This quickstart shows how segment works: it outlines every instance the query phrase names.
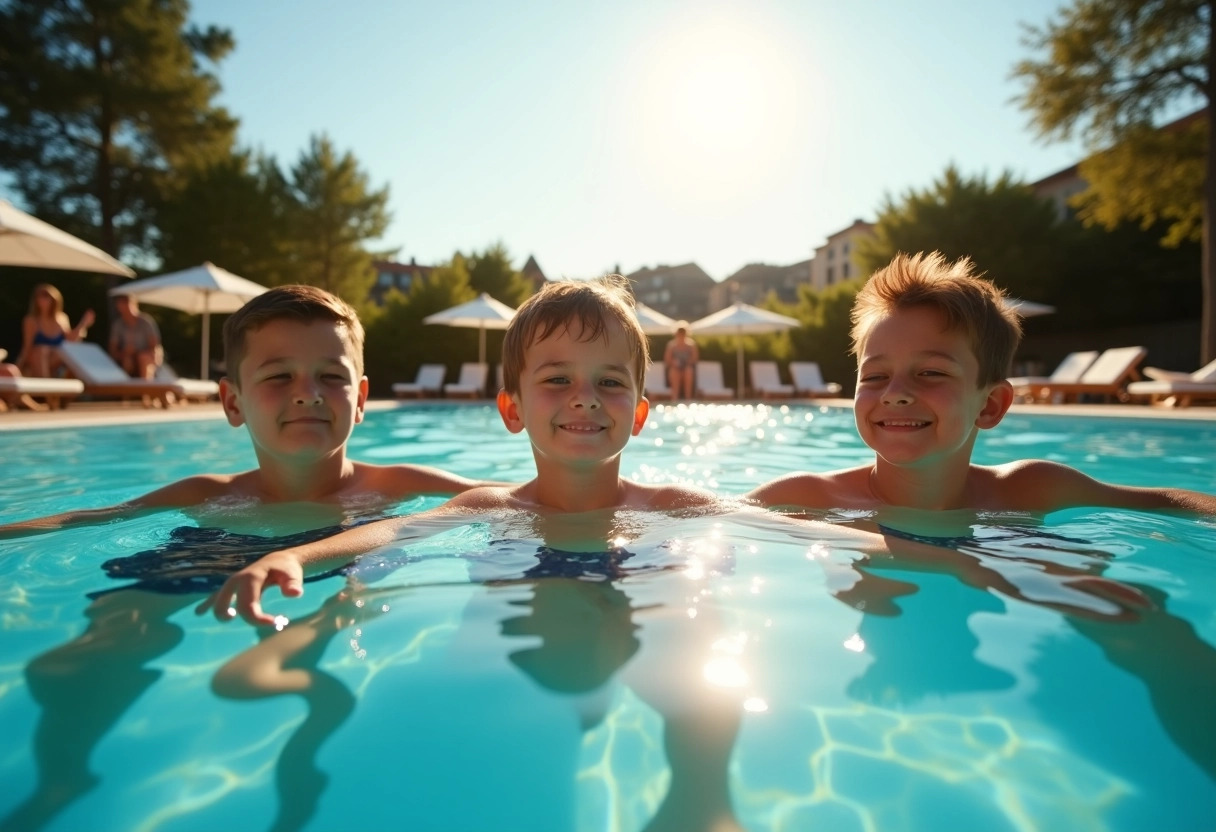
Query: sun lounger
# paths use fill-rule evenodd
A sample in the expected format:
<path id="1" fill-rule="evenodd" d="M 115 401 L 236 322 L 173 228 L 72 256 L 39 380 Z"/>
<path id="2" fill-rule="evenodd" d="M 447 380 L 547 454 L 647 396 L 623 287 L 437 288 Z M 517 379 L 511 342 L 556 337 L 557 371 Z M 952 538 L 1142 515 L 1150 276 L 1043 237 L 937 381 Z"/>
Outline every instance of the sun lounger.
<path id="1" fill-rule="evenodd" d="M 757 360 L 749 362 L 749 369 L 752 387 L 755 394 L 761 398 L 778 397 L 793 397 L 795 390 L 794 385 L 781 383 L 777 363 L 773 361 L 761 361 Z"/>
<path id="2" fill-rule="evenodd" d="M 1023 388 L 1032 400 L 1042 402 L 1061 401 L 1065 402 L 1074 401 L 1081 395 L 1094 395 L 1104 398 L 1126 398 L 1126 384 L 1139 378 L 1137 367 L 1146 355 L 1146 350 L 1139 346 L 1108 349 L 1103 352 L 1075 382 L 1051 382 L 1044 384 L 1033 384 Z"/>
<path id="3" fill-rule="evenodd" d="M 1145 374 L 1154 380 L 1133 382 L 1127 386 L 1127 394 L 1134 398 L 1148 398 L 1151 403 L 1171 406 L 1186 407 L 1198 400 L 1216 400 L 1216 359 L 1193 373 L 1178 373 L 1151 367 L 1145 368 Z"/>
<path id="4" fill-rule="evenodd" d="M 101 397 L 150 397 L 166 401 L 168 393 L 183 399 L 205 399 L 218 394 L 218 383 L 191 379 L 134 379 L 128 376 L 98 344 L 82 342 L 65 342 L 58 347 L 61 358 L 72 374 L 83 383 L 85 395 Z"/>
<path id="5" fill-rule="evenodd" d="M 393 383 L 392 391 L 396 397 L 401 398 L 431 395 L 437 396 L 441 394 L 446 372 L 445 366 L 441 364 L 423 364 L 419 369 L 414 382 Z"/>
<path id="6" fill-rule="evenodd" d="M 835 396 L 840 395 L 842 388 L 840 384 L 835 382 L 824 382 L 821 370 L 817 362 L 790 362 L 789 368 L 796 396 Z"/>
<path id="7" fill-rule="evenodd" d="M 0 377 L 0 394 L 11 394 L 44 398 L 52 408 L 60 408 L 66 404 L 65 400 L 80 394 L 84 391 L 84 384 L 76 379 L 41 378 L 21 377 Z M 0 411 L 5 408 L 0 402 Z"/>
<path id="8" fill-rule="evenodd" d="M 485 396 L 485 387 L 488 374 L 488 364 L 471 362 L 462 364 L 460 374 L 457 382 L 443 385 L 444 396 L 478 398 Z"/>
<path id="9" fill-rule="evenodd" d="M 1014 377 L 1008 379 L 1020 401 L 1035 401 L 1035 391 L 1045 385 L 1079 383 L 1082 376 L 1099 356 L 1099 351 L 1078 351 L 1068 354 L 1050 376 L 1022 377 Z"/>
<path id="10" fill-rule="evenodd" d="M 666 375 L 667 367 L 661 363 L 651 363 L 647 370 L 644 385 L 644 391 L 646 396 L 651 399 L 671 399 L 672 392 L 668 385 Z"/>
<path id="11" fill-rule="evenodd" d="M 696 368 L 696 389 L 698 397 L 708 399 L 729 399 L 735 397 L 735 392 L 724 385 L 722 367 L 719 361 L 698 361 Z"/>

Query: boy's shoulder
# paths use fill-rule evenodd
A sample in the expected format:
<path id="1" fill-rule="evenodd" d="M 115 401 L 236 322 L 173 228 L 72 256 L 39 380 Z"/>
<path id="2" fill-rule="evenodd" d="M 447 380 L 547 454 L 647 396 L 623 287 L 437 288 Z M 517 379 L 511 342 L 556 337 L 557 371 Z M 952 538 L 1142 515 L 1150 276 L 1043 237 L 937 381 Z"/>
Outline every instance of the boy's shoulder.
<path id="1" fill-rule="evenodd" d="M 133 502 L 142 507 L 188 507 L 216 499 L 244 493 L 249 482 L 250 472 L 236 474 L 203 474 L 187 477 L 148 493 Z"/>
<path id="2" fill-rule="evenodd" d="M 745 496 L 748 501 L 767 507 L 795 506 L 816 509 L 845 508 L 872 503 L 873 497 L 869 490 L 868 480 L 872 465 L 864 465 L 853 468 L 821 472 L 797 472 L 785 475 L 758 486 Z"/>
<path id="3" fill-rule="evenodd" d="M 418 494 L 435 494 L 442 495 L 459 494 L 481 485 L 481 483 L 433 467 L 409 464 L 377 465 L 368 463 L 354 462 L 354 470 L 356 475 L 354 489 L 363 492 L 374 492 L 392 499 Z"/>
<path id="4" fill-rule="evenodd" d="M 651 484 L 635 483 L 628 480 L 621 480 L 624 487 L 623 508 L 647 511 L 663 511 L 710 506 L 722 503 L 722 498 L 707 490 L 682 484 Z"/>

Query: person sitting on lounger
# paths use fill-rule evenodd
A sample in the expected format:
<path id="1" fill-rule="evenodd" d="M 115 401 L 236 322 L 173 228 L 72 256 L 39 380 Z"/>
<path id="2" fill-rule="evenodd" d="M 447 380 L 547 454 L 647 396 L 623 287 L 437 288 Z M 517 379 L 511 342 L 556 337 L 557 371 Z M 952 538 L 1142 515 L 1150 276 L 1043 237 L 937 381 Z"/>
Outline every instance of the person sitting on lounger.
<path id="1" fill-rule="evenodd" d="M 84 312 L 76 326 L 72 327 L 64 308 L 63 296 L 55 286 L 45 283 L 35 285 L 31 295 L 28 311 L 22 322 L 23 344 L 15 364 L 25 376 L 43 378 L 56 377 L 62 365 L 56 349 L 66 341 L 81 341 L 96 318 L 91 308 Z"/>
<path id="2" fill-rule="evenodd" d="M 139 310 L 138 301 L 133 297 L 119 294 L 114 300 L 118 318 L 111 326 L 108 352 L 130 377 L 140 379 L 152 379 L 163 362 L 163 350 L 159 328 L 152 318 Z"/>

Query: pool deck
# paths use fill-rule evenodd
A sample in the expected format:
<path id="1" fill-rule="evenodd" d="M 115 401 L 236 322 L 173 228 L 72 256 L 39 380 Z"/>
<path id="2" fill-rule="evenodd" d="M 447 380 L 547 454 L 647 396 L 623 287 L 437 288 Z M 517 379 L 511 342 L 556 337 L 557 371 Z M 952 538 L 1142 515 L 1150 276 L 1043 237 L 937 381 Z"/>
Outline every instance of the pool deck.
<path id="1" fill-rule="evenodd" d="M 176 422 L 224 418 L 220 403 L 186 404 L 166 410 L 155 408 L 147 409 L 138 404 L 126 404 L 110 402 L 78 402 L 66 409 L 47 412 L 35 412 L 22 409 L 0 412 L 0 432 L 156 422 Z M 1216 407 L 1208 406 L 1174 408 L 1121 404 L 1061 404 L 1057 405 L 1013 405 L 1011 413 L 1112 418 L 1157 418 L 1173 420 L 1216 421 Z M 493 400 L 404 400 L 379 399 L 367 402 L 367 411 L 375 411 L 434 406 L 438 404 L 469 405 L 493 405 Z M 761 403 L 771 406 L 789 404 L 851 407 L 852 399 L 789 400 L 743 401 L 744 405 Z"/>

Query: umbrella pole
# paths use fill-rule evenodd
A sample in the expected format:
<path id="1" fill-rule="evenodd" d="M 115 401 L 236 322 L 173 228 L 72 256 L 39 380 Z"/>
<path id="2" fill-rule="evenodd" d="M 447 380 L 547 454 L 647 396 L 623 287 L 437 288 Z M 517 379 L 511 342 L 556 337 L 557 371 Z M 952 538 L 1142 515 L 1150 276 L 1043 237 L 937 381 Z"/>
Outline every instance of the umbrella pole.
<path id="1" fill-rule="evenodd" d="M 744 349 L 741 335 L 736 337 L 737 345 L 737 395 L 739 399 L 743 399 L 744 383 Z"/>
<path id="2" fill-rule="evenodd" d="M 202 315 L 202 336 L 200 378 L 203 380 L 209 380 L 209 301 L 210 293 L 204 294 L 204 307 Z"/>
<path id="3" fill-rule="evenodd" d="M 483 323 L 483 325 L 479 327 L 479 363 L 485 364 L 486 360 L 486 331 Z"/>

